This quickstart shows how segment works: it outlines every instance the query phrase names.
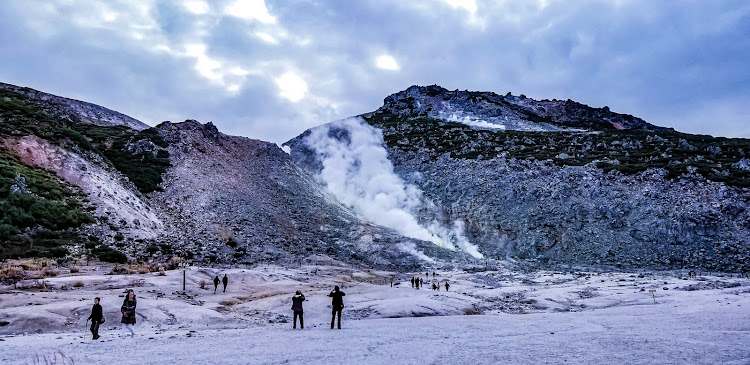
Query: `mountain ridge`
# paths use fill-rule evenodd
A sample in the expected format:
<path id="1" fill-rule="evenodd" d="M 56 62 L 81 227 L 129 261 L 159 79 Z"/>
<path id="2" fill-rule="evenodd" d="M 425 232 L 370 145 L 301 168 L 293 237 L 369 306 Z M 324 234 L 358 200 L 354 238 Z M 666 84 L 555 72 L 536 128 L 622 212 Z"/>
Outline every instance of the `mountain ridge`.
<path id="1" fill-rule="evenodd" d="M 91 219 L 63 229 L 8 220 L 0 228 L 17 246 L 1 247 L 4 254 L 30 243 L 50 255 L 89 255 L 102 247 L 127 253 L 130 260 L 144 262 L 164 260 L 176 255 L 201 263 L 219 265 L 250 265 L 266 262 L 338 262 L 342 264 L 411 269 L 441 266 L 471 267 L 497 259 L 546 265 L 591 265 L 605 267 L 662 269 L 689 268 L 747 271 L 750 260 L 750 191 L 750 143 L 746 140 L 690 135 L 650 124 L 638 118 L 569 101 L 536 101 L 518 96 L 414 86 L 385 98 L 383 107 L 354 119 L 325 124 L 306 131 L 282 145 L 289 154 L 273 143 L 222 134 L 213 124 L 189 120 L 179 123 L 166 122 L 143 129 L 112 123 L 120 114 L 105 108 L 70 108 L 18 90 L 22 87 L 1 88 L 2 152 L 10 161 L 0 169 L 9 190 L 0 198 L 10 205 L 12 186 L 19 186 L 18 173 L 40 178 L 28 181 L 42 199 L 66 199 L 68 206 L 89 212 Z M 44 194 L 52 182 L 81 189 L 79 197 Z M 74 114 L 90 115 L 90 109 L 100 113 L 100 125 Z M 26 172 L 38 168 L 54 173 L 54 177 Z M 57 246 L 69 247 L 71 251 L 51 251 Z"/>

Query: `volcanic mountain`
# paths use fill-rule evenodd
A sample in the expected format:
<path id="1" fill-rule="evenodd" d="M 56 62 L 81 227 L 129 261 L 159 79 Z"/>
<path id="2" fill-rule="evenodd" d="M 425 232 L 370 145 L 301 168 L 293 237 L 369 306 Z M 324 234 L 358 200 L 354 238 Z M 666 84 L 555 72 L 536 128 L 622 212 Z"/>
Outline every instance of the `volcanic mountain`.
<path id="1" fill-rule="evenodd" d="M 636 117 L 570 101 L 544 100 L 485 92 L 450 91 L 438 86 L 415 86 L 387 97 L 379 110 L 310 129 L 280 147 L 275 144 L 221 133 L 214 125 L 190 120 L 180 123 L 164 122 L 154 127 L 105 108 L 12 85 L 0 84 L 0 233 L 2 257 L 83 255 L 122 260 L 159 261 L 176 255 L 201 263 L 248 265 L 257 263 L 336 262 L 346 265 L 410 268 L 452 265 L 475 266 L 502 260 L 550 265 L 573 264 L 659 269 L 694 268 L 735 271 L 750 270 L 749 218 L 750 141 L 685 134 L 648 123 Z"/>

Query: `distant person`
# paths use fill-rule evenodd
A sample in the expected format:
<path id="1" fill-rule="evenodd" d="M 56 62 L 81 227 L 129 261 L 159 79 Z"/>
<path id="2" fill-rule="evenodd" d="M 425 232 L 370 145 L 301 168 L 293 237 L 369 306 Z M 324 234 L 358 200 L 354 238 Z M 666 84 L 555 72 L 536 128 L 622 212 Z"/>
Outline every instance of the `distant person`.
<path id="1" fill-rule="evenodd" d="M 222 279 L 223 287 L 223 291 L 225 294 L 227 286 L 228 282 L 228 278 L 226 274 L 225 274 Z"/>
<path id="2" fill-rule="evenodd" d="M 102 307 L 99 303 L 101 298 L 97 297 L 94 300 L 94 304 L 90 315 L 87 320 L 87 321 L 91 319 L 92 323 L 90 328 L 93 338 L 91 339 L 96 340 L 100 338 L 98 334 L 100 324 L 104 322 L 103 312 Z"/>
<path id="3" fill-rule="evenodd" d="M 390 286 L 393 287 L 394 278 L 392 276 L 390 279 Z"/>
<path id="4" fill-rule="evenodd" d="M 293 303 L 291 308 L 293 311 L 293 329 L 296 329 L 297 318 L 299 317 L 300 329 L 304 329 L 303 310 L 302 302 L 305 301 L 305 297 L 298 289 L 295 294 L 292 298 Z"/>
<path id="5" fill-rule="evenodd" d="M 415 287 L 415 279 L 413 276 L 411 279 L 411 286 L 413 290 Z"/>
<path id="6" fill-rule="evenodd" d="M 429 279 L 429 272 L 426 272 L 425 274 L 427 279 L 428 277 Z"/>
<path id="7" fill-rule="evenodd" d="M 122 319 L 121 318 L 123 338 L 127 336 L 126 330 L 130 331 L 130 336 L 134 338 L 135 334 L 133 326 L 136 322 L 136 314 L 135 312 L 137 303 L 135 295 L 132 289 L 128 291 L 121 307 Z"/>
<path id="8" fill-rule="evenodd" d="M 432 277 L 433 275 L 433 280 L 435 278 L 436 274 L 433 270 Z"/>
<path id="9" fill-rule="evenodd" d="M 215 287 L 214 294 L 216 293 L 218 286 L 220 282 L 219 276 L 217 274 L 213 280 L 213 282 Z"/>
<path id="10" fill-rule="evenodd" d="M 335 286 L 333 291 L 331 291 L 327 296 L 332 297 L 332 312 L 331 329 L 333 329 L 336 316 L 338 313 L 338 329 L 341 329 L 341 323 L 342 309 L 344 308 L 343 299 L 346 294 L 344 292 L 340 291 L 338 286 Z"/>
<path id="11" fill-rule="evenodd" d="M 445 284 L 445 288 L 446 292 L 448 292 L 450 287 L 449 283 L 446 281 Z"/>
<path id="12" fill-rule="evenodd" d="M 435 291 L 436 291 L 438 287 L 433 281 L 432 286 L 432 290 Z"/>
<path id="13" fill-rule="evenodd" d="M 419 281 L 420 286 L 424 286 L 424 283 L 422 278 L 420 276 Z"/>

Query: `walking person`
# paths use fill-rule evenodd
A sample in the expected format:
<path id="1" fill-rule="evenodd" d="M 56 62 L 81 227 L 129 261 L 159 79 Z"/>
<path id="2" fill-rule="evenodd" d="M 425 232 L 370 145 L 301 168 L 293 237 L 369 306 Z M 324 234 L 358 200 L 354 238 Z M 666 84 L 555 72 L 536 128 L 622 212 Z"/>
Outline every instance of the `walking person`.
<path id="1" fill-rule="evenodd" d="M 227 274 L 226 273 L 222 279 L 223 287 L 223 291 L 225 294 L 227 288 L 228 280 Z"/>
<path id="2" fill-rule="evenodd" d="M 413 276 L 411 279 L 411 286 L 413 290 L 415 287 L 415 280 Z"/>
<path id="3" fill-rule="evenodd" d="M 447 280 L 445 283 L 445 288 L 446 292 L 448 292 L 450 287 L 449 283 L 448 282 Z"/>
<path id="4" fill-rule="evenodd" d="M 132 289 L 128 291 L 121 307 L 122 319 L 121 318 L 123 338 L 127 336 L 126 331 L 127 329 L 130 333 L 130 337 L 134 337 L 135 333 L 132 326 L 136 323 L 136 314 L 135 312 L 137 303 L 135 294 Z"/>
<path id="5" fill-rule="evenodd" d="M 92 335 L 92 339 L 96 340 L 100 338 L 98 332 L 100 324 L 105 322 L 104 321 L 102 306 L 99 304 L 101 299 L 97 296 L 94 300 L 94 304 L 90 315 L 87 320 L 91 320 L 92 322 L 90 329 Z"/>
<path id="6" fill-rule="evenodd" d="M 332 312 L 331 329 L 334 329 L 334 324 L 337 313 L 338 315 L 338 329 L 341 329 L 341 322 L 342 310 L 344 307 L 343 298 L 346 294 L 344 292 L 340 291 L 338 286 L 335 286 L 333 291 L 332 291 L 327 295 L 332 298 Z"/>
<path id="7" fill-rule="evenodd" d="M 298 289 L 295 294 L 292 298 L 293 303 L 291 308 L 293 311 L 293 329 L 296 329 L 297 318 L 299 317 L 300 329 L 304 329 L 303 309 L 302 302 L 305 301 L 305 297 Z"/>
<path id="8" fill-rule="evenodd" d="M 220 282 L 219 276 L 217 274 L 213 280 L 214 286 L 215 287 L 214 294 L 216 293 L 218 286 Z"/>

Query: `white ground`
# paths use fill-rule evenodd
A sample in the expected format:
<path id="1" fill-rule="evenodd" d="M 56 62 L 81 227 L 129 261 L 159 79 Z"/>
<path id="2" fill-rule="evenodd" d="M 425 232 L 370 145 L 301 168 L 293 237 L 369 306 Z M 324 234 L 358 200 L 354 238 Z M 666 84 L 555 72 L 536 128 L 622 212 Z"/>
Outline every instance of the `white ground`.
<path id="1" fill-rule="evenodd" d="M 229 270 L 194 268 L 188 272 L 187 295 L 182 295 L 182 272 L 168 271 L 166 277 L 154 274 L 109 276 L 88 266 L 79 274 L 63 275 L 45 280 L 51 290 L 0 288 L 0 325 L 0 352 L 0 364 L 52 363 L 185 364 L 287 364 L 618 364 L 750 364 L 750 279 L 710 276 L 691 278 L 665 273 L 576 273 L 488 271 L 475 273 L 438 271 L 437 281 L 450 280 L 451 292 L 410 289 L 409 277 L 423 274 L 365 271 L 333 266 L 283 268 L 274 266 Z M 120 339 L 119 310 L 124 289 L 134 287 L 138 297 L 137 337 Z M 347 293 L 342 330 L 330 330 L 330 298 L 325 296 L 337 284 Z M 85 325 L 94 296 L 101 296 L 106 318 L 99 341 L 92 341 Z M 291 297 L 296 289 L 305 293 L 305 330 L 291 330 Z M 227 293 L 213 294 L 212 275 L 229 273 L 230 282 Z M 399 285 L 389 286 L 392 275 Z M 207 289 L 198 288 L 203 280 Z"/>

